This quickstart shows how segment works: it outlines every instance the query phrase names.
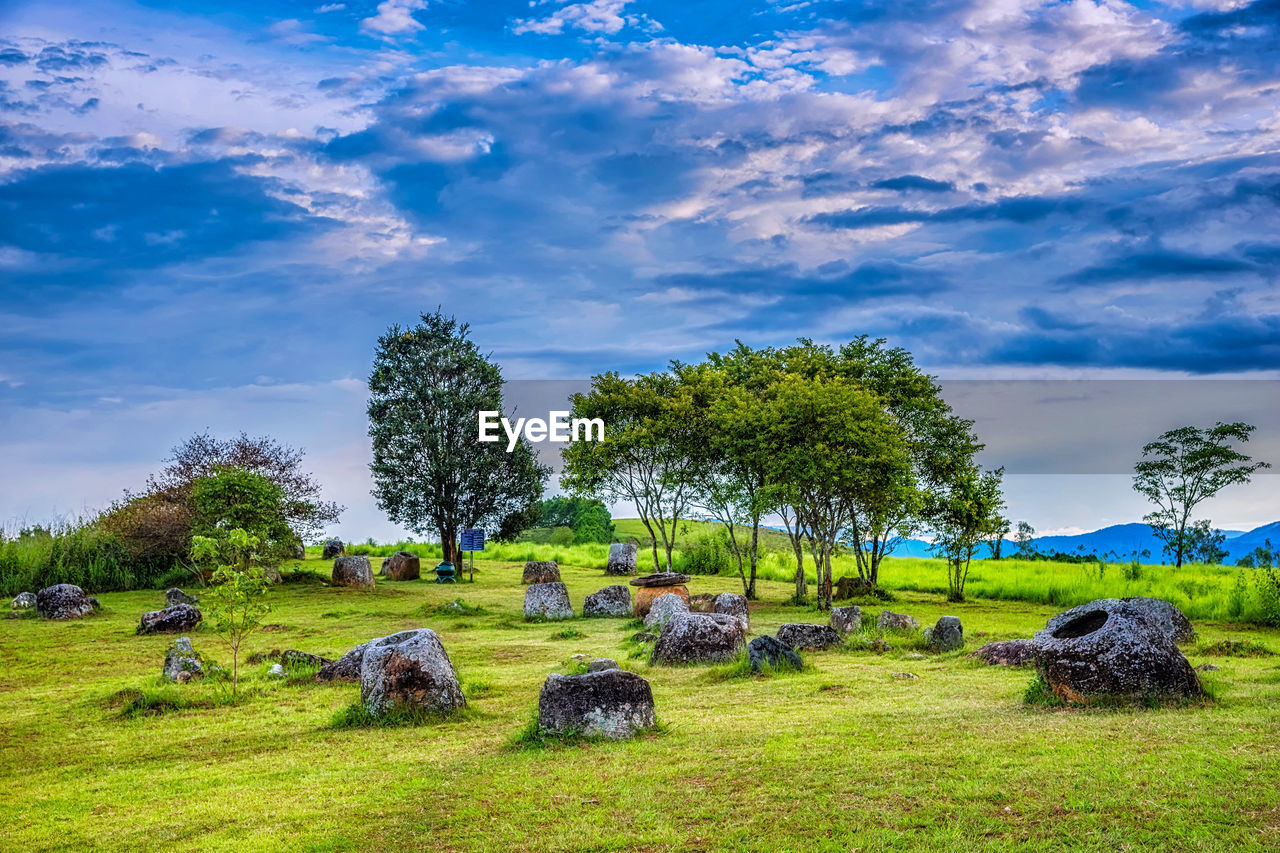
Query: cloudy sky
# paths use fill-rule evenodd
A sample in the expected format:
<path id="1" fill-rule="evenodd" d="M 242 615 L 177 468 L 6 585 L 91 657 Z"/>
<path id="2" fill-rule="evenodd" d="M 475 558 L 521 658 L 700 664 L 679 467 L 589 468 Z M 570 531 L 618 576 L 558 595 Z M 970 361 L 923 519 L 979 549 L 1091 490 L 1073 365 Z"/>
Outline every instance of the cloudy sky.
<path id="1" fill-rule="evenodd" d="M 743 341 L 778 345 L 803 334 L 833 343 L 862 332 L 888 337 L 944 378 L 1277 378 L 1280 368 L 1280 8 L 1275 0 L 1174 2 L 730 2 L 393 0 L 316 4 L 231 0 L 182 4 L 7 0 L 0 12 L 0 521 L 33 520 L 94 507 L 141 481 L 171 445 L 196 430 L 267 432 L 304 447 L 334 497 L 352 508 L 340 532 L 360 538 L 392 532 L 368 499 L 363 382 L 378 332 L 439 305 L 465 319 L 512 379 L 580 378 L 605 369 L 646 370 Z M 1123 483 L 1065 505 L 1039 487 L 1011 484 L 1011 512 L 1049 530 L 1136 519 L 1143 509 Z M 1244 527 L 1280 518 L 1273 487 L 1257 487 L 1217 505 L 1223 524 Z M 1189 399 L 1187 422 L 1214 419 Z"/>

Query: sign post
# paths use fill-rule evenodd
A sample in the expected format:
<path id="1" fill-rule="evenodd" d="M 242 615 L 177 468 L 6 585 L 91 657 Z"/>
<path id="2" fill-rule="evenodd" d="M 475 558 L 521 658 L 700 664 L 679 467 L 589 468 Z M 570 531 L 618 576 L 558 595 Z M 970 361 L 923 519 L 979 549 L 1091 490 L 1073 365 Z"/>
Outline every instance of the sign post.
<path id="1" fill-rule="evenodd" d="M 469 553 L 469 581 L 474 583 L 474 551 L 485 551 L 485 533 L 483 529 L 468 529 L 461 532 L 460 549 Z"/>

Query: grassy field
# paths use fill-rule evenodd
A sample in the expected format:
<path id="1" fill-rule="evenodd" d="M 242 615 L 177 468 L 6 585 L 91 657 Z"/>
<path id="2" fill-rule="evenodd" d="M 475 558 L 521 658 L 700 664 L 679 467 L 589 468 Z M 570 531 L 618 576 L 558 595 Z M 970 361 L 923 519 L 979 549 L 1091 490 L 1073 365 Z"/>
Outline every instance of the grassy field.
<path id="1" fill-rule="evenodd" d="M 716 668 L 660 669 L 627 657 L 633 626 L 623 619 L 524 624 L 519 564 L 483 560 L 472 585 L 442 586 L 426 581 L 382 582 L 370 592 L 326 587 L 314 579 L 275 588 L 268 629 L 250 640 L 249 651 L 292 648 L 335 655 L 369 638 L 420 625 L 440 632 L 470 699 L 466 718 L 429 727 L 336 729 L 333 717 L 358 698 L 358 685 L 270 680 L 264 664 L 248 667 L 247 697 L 234 706 L 219 703 L 211 685 L 183 687 L 178 695 L 212 705 L 126 718 L 120 691 L 153 690 L 169 638 L 133 636 L 139 613 L 162 605 L 160 592 L 104 593 L 103 612 L 70 624 L 23 618 L 0 621 L 0 846 L 5 849 L 292 850 L 955 850 L 1276 849 L 1280 842 L 1280 656 L 1218 657 L 1208 653 L 1220 639 L 1246 640 L 1280 651 L 1280 633 L 1234 623 L 1198 621 L 1199 642 L 1185 649 L 1193 664 L 1213 662 L 1222 670 L 1204 675 L 1215 699 L 1206 705 L 1138 710 L 1068 710 L 1028 707 L 1021 702 L 1032 672 L 981 666 L 958 653 L 913 659 L 909 641 L 885 655 L 843 650 L 808 654 L 805 672 L 769 678 L 718 680 Z M 613 656 L 651 680 L 663 730 L 631 742 L 528 750 L 513 744 L 534 711 L 542 681 L 576 653 Z M 986 640 L 1030 635 L 1058 608 L 1012 600 L 948 605 L 935 593 L 906 591 L 892 607 L 930 623 L 945 612 L 961 616 L 972 648 Z M 785 583 L 765 582 L 762 603 L 753 609 L 753 634 L 769 633 L 786 621 L 824 621 L 815 611 L 778 604 L 792 591 Z M 573 601 L 611 582 L 595 567 L 561 567 Z M 733 590 L 734 578 L 694 578 L 691 592 Z M 191 639 L 206 655 L 227 660 L 211 632 L 200 630 Z M 434 608 L 458 597 L 482 612 L 443 617 Z M 329 564 L 311 558 L 305 566 L 326 573 Z"/>

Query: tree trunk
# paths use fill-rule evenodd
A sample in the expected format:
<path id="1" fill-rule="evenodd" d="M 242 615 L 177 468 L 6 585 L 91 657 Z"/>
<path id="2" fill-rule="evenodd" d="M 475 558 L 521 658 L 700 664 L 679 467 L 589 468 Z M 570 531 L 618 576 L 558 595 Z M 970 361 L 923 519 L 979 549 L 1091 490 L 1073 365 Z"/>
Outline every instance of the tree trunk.
<path id="1" fill-rule="evenodd" d="M 756 585 L 758 562 L 759 536 L 759 518 L 757 515 L 753 520 L 753 524 L 749 558 L 750 560 L 750 574 L 747 598 L 753 600 L 757 598 Z"/>
<path id="2" fill-rule="evenodd" d="M 452 563 L 456 567 L 458 567 L 457 554 L 457 532 L 455 528 L 447 526 L 441 529 L 442 560 Z"/>

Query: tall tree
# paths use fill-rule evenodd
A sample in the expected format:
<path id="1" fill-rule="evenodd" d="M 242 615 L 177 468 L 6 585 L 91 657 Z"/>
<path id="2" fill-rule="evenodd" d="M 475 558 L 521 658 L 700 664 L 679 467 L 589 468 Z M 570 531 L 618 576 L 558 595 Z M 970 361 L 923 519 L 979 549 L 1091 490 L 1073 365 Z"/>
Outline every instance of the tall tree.
<path id="1" fill-rule="evenodd" d="M 771 480 L 797 512 L 797 522 L 811 541 L 818 581 L 818 608 L 830 609 L 832 597 L 832 557 L 837 544 L 850 525 L 857 507 L 875 507 L 911 465 L 902 430 L 876 397 L 858 384 L 828 377 L 789 376 L 776 383 L 767 396 L 766 419 L 774 464 Z"/>
<path id="2" fill-rule="evenodd" d="M 572 397 L 572 418 L 601 418 L 606 426 L 604 440 L 571 442 L 563 448 L 564 467 L 560 484 L 573 495 L 603 498 L 609 502 L 632 502 L 650 535 L 655 571 L 665 567 L 658 548 L 661 544 L 666 570 L 670 570 L 679 520 L 687 517 L 695 491 L 697 469 L 706 451 L 706 436 L 701 426 L 704 413 L 696 406 L 689 389 L 670 373 L 653 373 L 628 379 L 611 372 L 593 377 L 590 392 Z"/>
<path id="3" fill-rule="evenodd" d="M 495 538 L 507 538 L 536 520 L 539 500 L 550 469 L 539 464 L 529 445 L 520 440 L 509 453 L 504 442 L 478 441 L 478 413 L 483 410 L 502 412 L 502 371 L 469 339 L 469 327 L 438 311 L 422 315 L 420 324 L 406 328 L 394 325 L 379 339 L 369 382 L 370 398 L 368 410 L 373 451 L 374 498 L 391 519 L 419 533 L 435 532 L 441 539 L 444 559 L 456 562 L 458 535 L 463 528 L 482 527 L 495 531 Z"/>
<path id="4" fill-rule="evenodd" d="M 1175 566 L 1181 567 L 1191 544 L 1188 527 L 1195 507 L 1228 486 L 1248 482 L 1255 471 L 1271 467 L 1269 463 L 1254 460 L 1236 449 L 1232 443 L 1246 443 L 1256 427 L 1242 422 L 1218 423 L 1209 428 L 1186 426 L 1170 430 L 1143 447 L 1141 459 L 1135 464 L 1134 488 L 1158 508 L 1143 518 L 1163 544 L 1165 553 L 1173 557 Z"/>

